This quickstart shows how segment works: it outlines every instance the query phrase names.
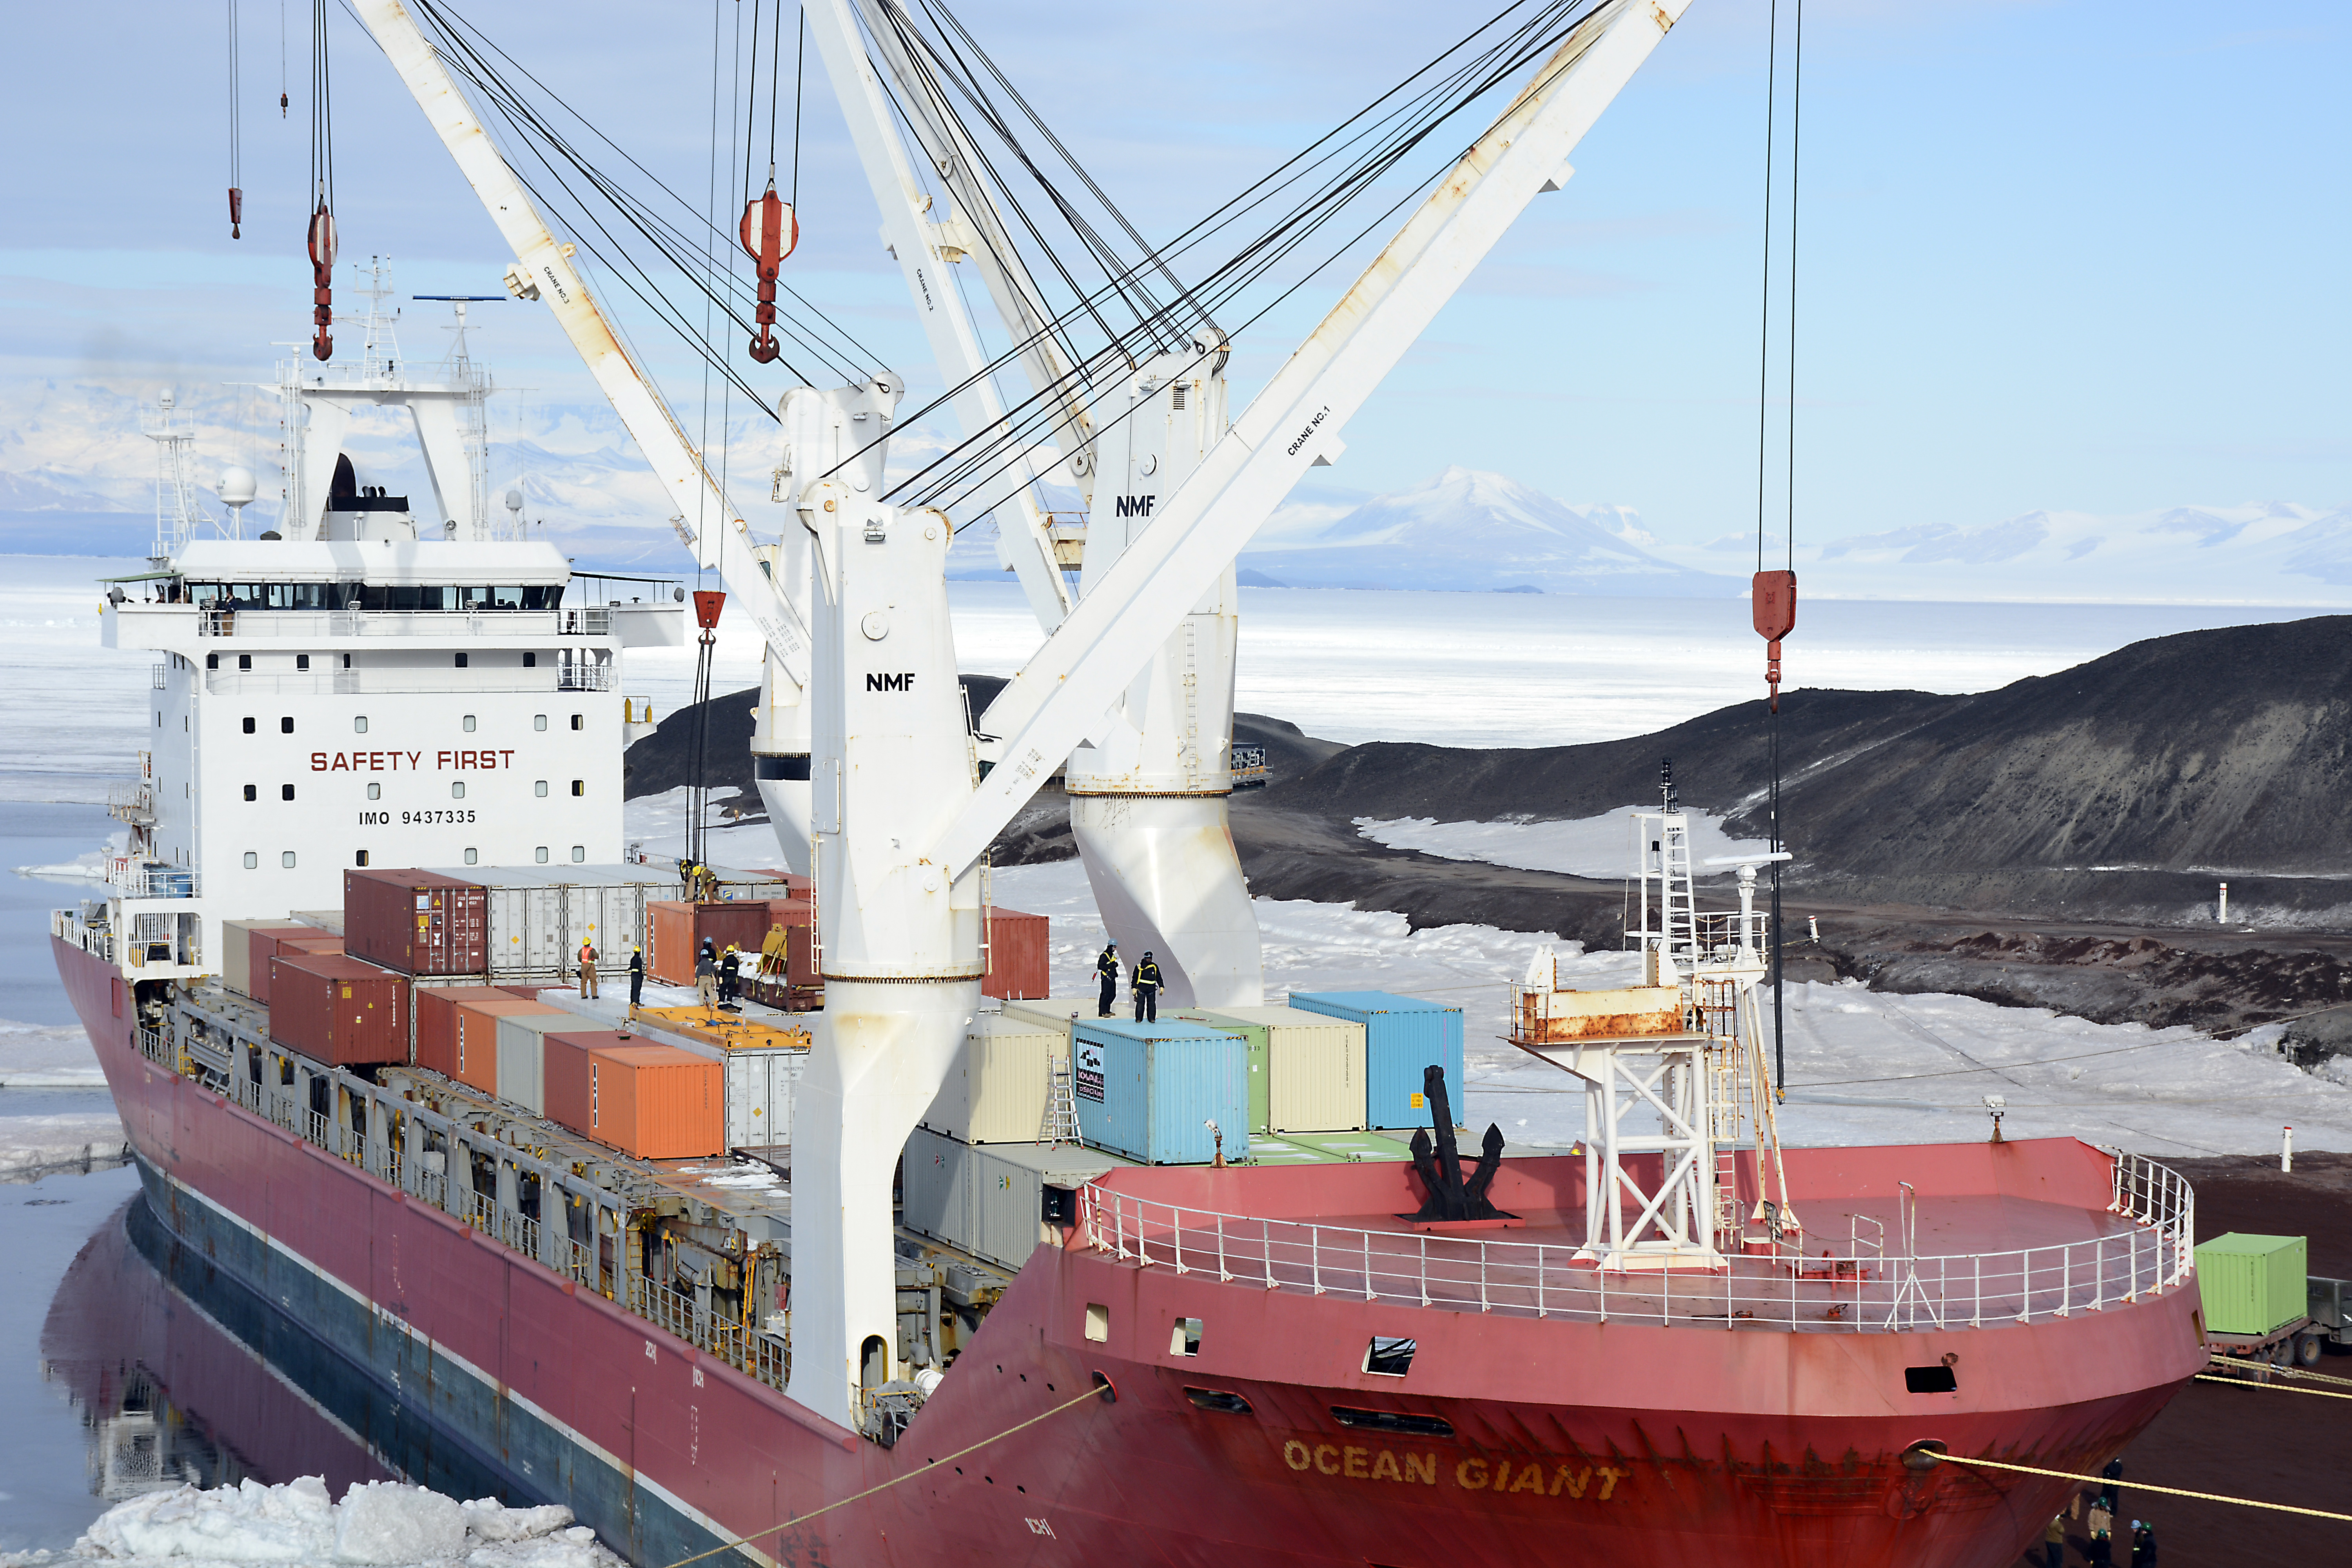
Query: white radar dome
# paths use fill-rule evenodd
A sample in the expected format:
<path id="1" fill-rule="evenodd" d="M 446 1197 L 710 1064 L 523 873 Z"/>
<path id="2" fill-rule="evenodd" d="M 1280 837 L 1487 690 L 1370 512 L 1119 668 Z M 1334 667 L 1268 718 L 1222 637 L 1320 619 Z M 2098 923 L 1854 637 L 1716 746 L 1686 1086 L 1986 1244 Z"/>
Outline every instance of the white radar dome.
<path id="1" fill-rule="evenodd" d="M 504 504 L 509 510 L 520 510 L 525 503 L 524 494 L 520 489 L 509 489 L 505 494 Z"/>
<path id="2" fill-rule="evenodd" d="M 253 501 L 257 493 L 257 481 L 253 472 L 241 466 L 232 466 L 224 471 L 219 481 L 218 493 L 223 503 L 231 507 L 241 507 Z"/>

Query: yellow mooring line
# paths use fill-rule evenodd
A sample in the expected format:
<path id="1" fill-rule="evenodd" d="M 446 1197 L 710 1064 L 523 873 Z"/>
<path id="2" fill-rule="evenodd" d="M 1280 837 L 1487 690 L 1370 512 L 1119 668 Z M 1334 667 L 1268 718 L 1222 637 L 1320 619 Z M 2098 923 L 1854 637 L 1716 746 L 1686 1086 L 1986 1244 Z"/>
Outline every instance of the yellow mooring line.
<path id="1" fill-rule="evenodd" d="M 2254 1508 L 2352 1523 L 2352 1514 L 2154 1485 L 2147 1483 L 2107 1479 L 1948 1453 L 1922 1445 L 1910 1451 L 1927 1456 L 1936 1462 L 1949 1462 L 2078 1481 L 2095 1488 L 2112 1487 L 2166 1495 Z"/>
<path id="2" fill-rule="evenodd" d="M 823 1514 L 887 1489 L 937 1468 L 945 1465 L 1087 1401 L 1102 1397 L 1110 1392 L 1108 1384 L 1095 1384 L 1083 1393 L 999 1433 L 875 1486 L 839 1500 L 780 1524 L 721 1544 L 668 1565 L 668 1568 L 681 1568 L 802 1524 Z"/>

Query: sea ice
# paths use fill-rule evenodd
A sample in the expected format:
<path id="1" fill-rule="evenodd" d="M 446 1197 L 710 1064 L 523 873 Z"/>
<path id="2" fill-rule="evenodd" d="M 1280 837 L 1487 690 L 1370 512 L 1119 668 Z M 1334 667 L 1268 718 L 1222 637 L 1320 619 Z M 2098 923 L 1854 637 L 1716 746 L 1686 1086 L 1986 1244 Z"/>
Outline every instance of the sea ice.
<path id="1" fill-rule="evenodd" d="M 108 1510 L 68 1551 L 0 1554 L 0 1568 L 74 1568 L 163 1563 L 346 1563 L 421 1568 L 463 1561 L 470 1568 L 619 1568 L 620 1559 L 595 1542 L 593 1531 L 574 1525 L 571 1510 L 559 1506 L 508 1508 L 492 1499 L 461 1502 L 419 1487 L 395 1482 L 355 1483 L 336 1504 L 321 1478 L 313 1476 L 274 1486 L 252 1480 L 208 1490 L 189 1487 L 137 1497 Z"/>

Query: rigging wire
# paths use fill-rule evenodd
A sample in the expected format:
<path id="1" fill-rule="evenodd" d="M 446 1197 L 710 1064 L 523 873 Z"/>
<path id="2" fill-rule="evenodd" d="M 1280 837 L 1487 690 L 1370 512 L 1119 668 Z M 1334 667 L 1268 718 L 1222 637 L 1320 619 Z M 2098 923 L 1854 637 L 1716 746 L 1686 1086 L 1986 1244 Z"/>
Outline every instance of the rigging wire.
<path id="1" fill-rule="evenodd" d="M 802 115 L 803 94 L 805 51 L 807 38 L 805 9 L 795 12 L 799 19 L 794 100 L 795 108 L 792 150 L 793 157 L 791 169 L 790 199 L 797 215 L 799 207 L 798 175 L 800 163 Z"/>
<path id="2" fill-rule="evenodd" d="M 287 0 L 280 0 L 281 69 L 281 89 L 280 97 L 281 121 L 289 117 L 290 106 L 288 70 L 288 33 L 286 11 Z"/>
<path id="3" fill-rule="evenodd" d="M 314 331 L 311 353 L 320 363 L 331 359 L 333 349 L 331 285 L 338 239 L 333 211 L 334 182 L 331 124 L 331 62 L 328 43 L 326 0 L 313 0 L 311 37 L 310 183 L 314 204 L 308 233 L 308 249 L 314 270 Z"/>
<path id="4" fill-rule="evenodd" d="M 1355 203 L 1447 121 L 1570 36 L 1598 7 L 1557 3 L 1540 7 L 1522 23 L 1430 81 L 1431 73 L 1522 7 L 1513 5 L 1411 74 L 1306 149 L 1177 237 L 1160 253 L 1171 258 L 1189 253 L 1315 174 L 1320 182 L 1213 269 L 1196 289 L 1212 309 L 1238 298 Z M 945 504 L 952 508 L 1010 464 L 990 459 L 1005 447 L 1019 451 L 1067 426 L 1068 417 L 1037 410 L 1042 393 L 1009 413 L 1022 416 L 955 446 L 897 488 L 898 494 L 920 493 L 926 505 L 961 487 Z M 1395 214 L 1444 171 L 1433 168 L 1402 197 L 1309 266 L 1242 325 L 1253 326 Z M 1107 354 L 1135 346 L 1131 333 L 1113 334 Z M 926 415 L 961 389 L 956 386 L 910 418 Z M 1117 277 L 1080 304 L 1109 293 L 1122 279 Z M 1056 315 L 1055 324 L 1068 325 L 1076 307 Z M 1009 354 L 977 372 L 992 374 Z M 1081 377 L 1090 367 L 1082 360 L 1070 374 Z M 1040 431 L 1045 420 L 1055 421 L 1056 431 Z M 1147 260 L 1124 269 L 1130 275 L 1150 263 Z"/>

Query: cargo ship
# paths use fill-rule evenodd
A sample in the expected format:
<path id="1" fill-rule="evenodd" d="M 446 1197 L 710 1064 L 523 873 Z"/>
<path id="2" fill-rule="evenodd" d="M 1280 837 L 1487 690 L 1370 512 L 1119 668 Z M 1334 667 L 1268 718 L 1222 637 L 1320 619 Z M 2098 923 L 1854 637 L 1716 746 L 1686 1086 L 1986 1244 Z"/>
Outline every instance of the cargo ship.
<path id="1" fill-rule="evenodd" d="M 1214 325 L 1119 383 L 1139 411 L 1094 448 L 1123 473 L 1117 527 L 1034 531 L 1051 570 L 1084 552 L 1087 590 L 1030 665 L 979 715 L 961 700 L 943 579 L 948 513 L 884 499 L 895 378 L 784 399 L 776 528 L 754 531 L 701 465 L 405 6 L 355 5 L 516 249 L 508 289 L 554 310 L 681 509 L 677 529 L 768 641 L 752 751 L 782 867 L 735 873 L 647 867 L 623 841 L 619 755 L 651 717 L 624 689 L 626 650 L 684 641 L 682 584 L 596 577 L 488 514 L 469 371 L 413 383 L 373 313 L 358 368 L 331 368 L 323 262 L 317 365 L 287 370 L 284 520 L 262 538 L 204 537 L 184 503 L 143 573 L 109 593 L 107 645 L 153 650 L 152 747 L 113 806 L 132 830 L 106 896 L 53 917 L 58 964 L 114 1092 L 155 1218 L 518 1501 L 562 1501 L 634 1562 L 878 1564 L 929 1560 L 1348 1564 L 2005 1563 L 2041 1531 L 2069 1483 L 1938 1463 L 1940 1452 L 2088 1473 L 2116 1453 L 2200 1367 L 2191 1193 L 2138 1156 L 2053 1139 L 1862 1149 L 1783 1148 L 1760 1061 L 1764 932 L 1743 863 L 1738 910 L 1704 910 L 1672 791 L 1645 817 L 1628 936 L 1645 984 L 1579 991 L 1542 949 L 1510 994 L 1510 1043 L 1585 1097 L 1588 1134 L 1575 1151 L 1461 1146 L 1462 1011 L 1370 990 L 1263 996 L 1237 880 L 1206 927 L 1172 915 L 1154 837 L 1182 827 L 1210 877 L 1229 771 L 1214 765 L 1219 588 L 1253 520 L 1339 448 L 1338 429 L 1528 198 L 1568 179 L 1567 152 L 1682 10 L 1610 0 L 1559 21 L 1531 80 L 1230 428 Z M 1157 1018 L 1107 1018 L 1015 956 L 1044 945 L 990 910 L 986 847 L 1062 759 L 1085 753 L 1088 868 L 1111 927 L 1173 931 L 1201 958 Z M 356 471 L 339 435 L 359 404 L 411 407 L 433 483 L 429 510 Z M 887 121 L 845 3 L 808 13 L 835 87 Z M 983 261 L 971 230 L 885 209 L 902 268 Z M 681 989 L 705 943 L 760 952 L 748 1000 L 729 1011 Z M 772 192 L 747 206 L 742 234 L 770 289 L 782 216 Z M 613 994 L 632 946 L 656 969 L 644 1003 Z M 1185 787 L 1167 812 L 1152 759 L 1173 743 Z"/>

